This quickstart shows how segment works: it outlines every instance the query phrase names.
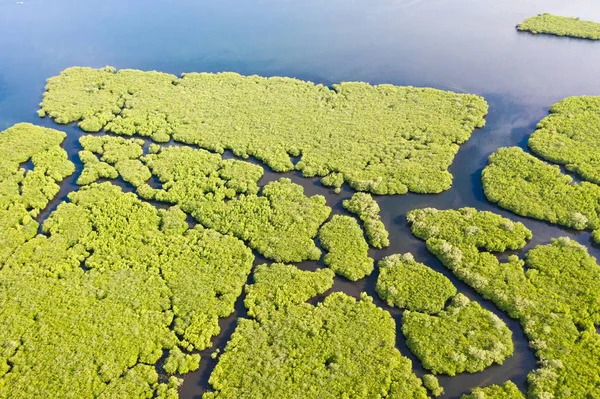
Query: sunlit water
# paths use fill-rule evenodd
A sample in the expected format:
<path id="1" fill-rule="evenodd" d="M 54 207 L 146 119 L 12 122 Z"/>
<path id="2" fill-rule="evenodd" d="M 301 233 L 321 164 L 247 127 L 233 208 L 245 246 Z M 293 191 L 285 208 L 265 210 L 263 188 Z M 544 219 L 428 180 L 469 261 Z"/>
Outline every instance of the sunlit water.
<path id="1" fill-rule="evenodd" d="M 460 291 L 502 317 L 512 330 L 516 353 L 501 366 L 492 366 L 483 372 L 439 379 L 446 390 L 445 398 L 457 398 L 475 387 L 512 380 L 525 390 L 527 374 L 536 364 L 519 325 L 454 277 L 426 251 L 424 243 L 412 236 L 404 218 L 408 210 L 427 206 L 446 209 L 468 206 L 496 212 L 527 224 L 535 236 L 526 249 L 566 235 L 586 245 L 594 256 L 600 256 L 600 250 L 592 246 L 588 232 L 576 232 L 516 216 L 485 201 L 479 177 L 489 155 L 499 147 L 516 145 L 526 148 L 527 138 L 552 103 L 571 95 L 600 95 L 600 42 L 531 35 L 513 29 L 522 19 L 545 11 L 600 21 L 600 5 L 597 1 L 531 0 L 336 0 L 178 1 L 127 1 L 23 0 L 22 5 L 14 1 L 0 0 L 0 131 L 22 120 L 57 128 L 52 121 L 35 117 L 47 78 L 72 65 L 158 70 L 176 74 L 193 71 L 231 71 L 268 76 L 281 75 L 328 84 L 344 81 L 362 81 L 433 87 L 483 95 L 491 105 L 486 128 L 475 131 L 470 141 L 461 148 L 451 170 L 454 176 L 454 188 L 440 195 L 413 195 L 378 197 L 383 219 L 391 234 L 389 249 L 371 251 L 376 260 L 393 253 L 411 252 L 419 259 L 449 277 Z M 221 321 L 222 334 L 214 339 L 215 348 L 205 351 L 200 370 L 185 377 L 181 398 L 198 398 L 206 389 L 214 361 L 208 355 L 217 347 L 222 349 L 235 328 L 235 318 L 245 315 L 241 297 L 236 304 L 236 315 Z M 339 203 L 353 194 L 347 189 L 337 196 L 314 180 L 291 173 L 284 175 L 305 186 L 307 194 L 324 194 L 336 213 L 343 212 Z M 377 273 L 354 284 L 338 277 L 333 290 L 356 296 L 364 290 L 373 296 Z M 425 373 L 416 358 L 409 353 L 400 330 L 401 312 L 376 299 L 377 304 L 389 310 L 398 323 L 398 349 L 413 360 L 415 373 Z M 79 129 L 73 126 L 61 126 L 69 135 L 65 144 L 80 173 L 82 167 L 77 158 Z M 65 181 L 59 195 L 40 216 L 43 220 L 75 186 L 76 175 Z M 262 184 L 283 176 L 267 171 Z M 316 261 L 299 265 L 306 270 L 320 266 Z"/>

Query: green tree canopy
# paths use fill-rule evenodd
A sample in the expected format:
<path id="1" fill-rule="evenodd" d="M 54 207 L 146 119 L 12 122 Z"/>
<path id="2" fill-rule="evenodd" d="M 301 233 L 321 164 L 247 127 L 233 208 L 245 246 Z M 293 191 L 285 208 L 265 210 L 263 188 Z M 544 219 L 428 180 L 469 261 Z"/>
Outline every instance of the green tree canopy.
<path id="1" fill-rule="evenodd" d="M 352 281 L 358 280 L 366 276 L 371 274 L 374 268 L 374 260 L 367 255 L 369 248 L 362 231 L 356 220 L 352 217 L 340 215 L 334 215 L 331 220 L 322 226 L 319 232 L 319 239 L 323 247 L 327 252 L 324 258 L 324 263 L 337 274 L 345 277 Z"/>
<path id="2" fill-rule="evenodd" d="M 189 73 L 179 78 L 169 74 L 134 70 L 96 69 L 76 67 L 64 70 L 61 74 L 48 80 L 40 115 L 49 115 L 60 123 L 78 122 L 84 131 L 96 132 L 102 129 L 124 135 L 139 134 L 160 142 L 175 140 L 217 152 L 231 149 L 237 156 L 257 158 L 276 171 L 301 170 L 304 176 L 322 176 L 325 183 L 339 187 L 345 181 L 357 190 L 383 194 L 403 194 L 409 191 L 424 193 L 438 193 L 451 187 L 452 177 L 448 170 L 460 145 L 468 140 L 473 130 L 484 125 L 488 106 L 482 97 L 426 88 L 400 87 L 387 84 L 375 86 L 358 82 L 347 82 L 334 85 L 332 89 L 324 86 L 289 78 L 275 77 L 243 76 L 233 73 Z M 295 166 L 289 156 L 301 156 L 300 160 Z"/>
<path id="3" fill-rule="evenodd" d="M 449 279 L 421 263 L 414 261 L 413 256 L 408 253 L 403 255 L 396 254 L 384 258 L 378 262 L 379 274 L 376 286 L 376 290 L 379 296 L 391 306 L 395 306 L 413 311 L 425 313 L 436 313 L 443 310 L 447 301 L 457 294 L 457 290 Z"/>
<path id="4" fill-rule="evenodd" d="M 488 166 L 483 170 L 482 177 L 484 193 L 489 200 L 520 215 L 543 220 L 580 230 L 585 229 L 595 230 L 593 234 L 596 241 L 600 243 L 600 186 L 587 182 L 573 183 L 571 177 L 562 173 L 557 165 L 550 165 L 536 158 L 517 147 L 502 148 L 490 156 Z"/>
<path id="5" fill-rule="evenodd" d="M 350 212 L 356 214 L 363 223 L 369 244 L 370 245 L 376 248 L 383 248 L 389 246 L 389 234 L 380 218 L 379 214 L 380 210 L 379 206 L 370 194 L 358 192 L 354 194 L 350 200 L 344 200 L 342 203 L 344 208 Z"/>
<path id="6" fill-rule="evenodd" d="M 532 152 L 541 158 L 554 163 L 565 165 L 567 170 L 575 172 L 592 183 L 600 184 L 600 96 L 580 96 L 578 97 L 569 97 L 552 105 L 549 116 L 540 121 L 535 132 L 530 137 L 528 145 Z"/>
<path id="7" fill-rule="evenodd" d="M 516 26 L 519 31 L 527 31 L 536 34 L 545 34 L 595 40 L 600 40 L 600 23 L 589 21 L 580 20 L 580 18 L 559 16 L 547 13 L 528 18 Z"/>
<path id="8" fill-rule="evenodd" d="M 179 380 L 158 376 L 167 373 L 183 373 L 198 368 L 199 356 L 188 352 L 210 347 L 210 338 L 219 333 L 218 318 L 230 315 L 250 271 L 254 257 L 240 240 L 200 227 L 188 229 L 185 214 L 176 207 L 161 211 L 108 183 L 91 185 L 69 195 L 70 202 L 61 203 L 43 225 L 43 233 L 20 245 L 0 268 L 0 347 L 0 397 L 22 398 L 169 397 L 176 397 Z M 156 367 L 164 352 L 168 354 L 162 370 Z"/>
<path id="9" fill-rule="evenodd" d="M 581 398 L 599 396 L 597 364 L 600 357 L 600 337 L 595 330 L 600 324 L 600 268 L 595 259 L 588 254 L 585 247 L 567 238 L 554 239 L 550 244 L 539 246 L 528 252 L 524 262 L 515 256 L 510 256 L 507 263 L 500 263 L 494 254 L 486 251 L 501 251 L 523 247 L 531 234 L 524 226 L 488 212 L 440 211 L 425 209 L 410 212 L 409 219 L 412 223 L 413 234 L 425 240 L 428 248 L 441 262 L 460 278 L 512 317 L 519 320 L 540 362 L 539 367 L 528 375 L 529 387 L 528 397 Z M 489 239 L 475 241 L 471 235 L 458 232 L 457 225 L 471 224 L 475 220 L 490 220 Z"/>
<path id="10" fill-rule="evenodd" d="M 465 295 L 458 294 L 452 301 L 448 308 L 436 315 L 432 315 L 406 310 L 402 319 L 402 331 L 407 339 L 407 345 L 411 350 L 422 362 L 424 367 L 436 374 L 446 374 L 452 376 L 465 371 L 472 373 L 481 371 L 495 363 L 500 364 L 513 353 L 512 333 L 501 319 L 490 311 L 482 308 L 478 303 L 470 301 Z"/>
<path id="11" fill-rule="evenodd" d="M 348 398 L 424 399 L 427 395 L 418 378 L 412 373 L 410 360 L 402 356 L 395 346 L 395 324 L 389 313 L 375 306 L 371 298 L 362 293 L 359 301 L 342 293 L 333 293 L 315 307 L 309 304 L 294 305 L 273 313 L 269 318 L 258 321 L 245 319 L 239 319 L 237 327 L 209 380 L 214 391 L 203 394 L 203 399 L 245 399 L 282 398 L 329 399 Z"/>
<path id="12" fill-rule="evenodd" d="M 74 164 L 68 160 L 67 154 L 60 146 L 67 134 L 56 130 L 36 126 L 26 123 L 19 123 L 0 133 L 0 266 L 16 248 L 36 235 L 39 225 L 35 219 L 38 215 L 56 195 L 59 191 L 59 183 L 74 172 Z M 33 166 L 30 171 L 21 166 L 29 161 Z"/>
<path id="13" fill-rule="evenodd" d="M 314 271 L 302 271 L 295 266 L 278 263 L 269 265 L 265 264 L 259 265 L 253 271 L 254 283 L 246 287 L 246 295 L 244 302 L 250 316 L 257 319 L 263 318 L 275 311 L 283 309 L 289 306 L 302 303 L 330 289 L 333 285 L 334 272 L 329 269 L 318 269 Z"/>

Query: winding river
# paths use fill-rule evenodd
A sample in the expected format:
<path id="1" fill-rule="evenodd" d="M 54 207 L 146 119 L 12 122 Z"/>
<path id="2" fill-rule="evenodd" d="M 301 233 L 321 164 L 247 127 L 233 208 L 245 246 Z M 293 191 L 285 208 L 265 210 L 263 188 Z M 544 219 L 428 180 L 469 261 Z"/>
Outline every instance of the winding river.
<path id="1" fill-rule="evenodd" d="M 513 27 L 523 18 L 543 12 L 600 20 L 600 6 L 595 0 L 500 0 L 339 0 L 321 1 L 259 0 L 252 2 L 237 0 L 123 1 L 27 0 L 20 2 L 0 0 L 0 131 L 18 122 L 28 121 L 68 132 L 65 146 L 78 171 L 63 183 L 60 193 L 38 219 L 43 220 L 76 186 L 74 182 L 83 168 L 77 156 L 81 131 L 75 126 L 58 126 L 49 119 L 38 119 L 36 113 L 46 79 L 73 65 L 157 70 L 177 74 L 190 71 L 233 71 L 245 74 L 290 76 L 325 84 L 342 81 L 362 81 L 432 87 L 484 95 L 490 106 L 486 128 L 476 130 L 470 140 L 461 148 L 450 170 L 454 177 L 453 189 L 439 195 L 409 195 L 377 197 L 383 221 L 390 232 L 390 248 L 370 251 L 375 260 L 394 253 L 412 252 L 416 259 L 447 275 L 461 292 L 500 316 L 512 330 L 516 353 L 501 366 L 493 366 L 480 373 L 439 378 L 446 392 L 443 398 L 458 398 L 472 388 L 512 380 L 525 391 L 527 374 L 537 365 L 520 325 L 454 277 L 426 250 L 424 242 L 411 235 L 405 216 L 409 210 L 422 207 L 446 209 L 468 206 L 495 212 L 525 224 L 535 236 L 520 255 L 554 237 L 568 236 L 587 246 L 591 254 L 600 259 L 600 248 L 592 246 L 589 233 L 573 231 L 517 216 L 485 201 L 479 177 L 489 155 L 499 147 L 516 145 L 526 148 L 527 138 L 552 103 L 571 95 L 600 95 L 600 43 L 519 33 Z M 267 170 L 260 184 L 285 176 L 304 186 L 307 194 L 323 194 L 336 213 L 344 213 L 340 202 L 353 194 L 347 187 L 338 196 L 314 179 L 303 178 L 297 173 L 278 174 Z M 199 370 L 186 376 L 180 398 L 199 398 L 206 389 L 215 361 L 209 357 L 214 348 L 204 352 Z M 337 277 L 332 291 L 342 291 L 354 296 L 364 291 L 376 297 L 374 289 L 378 272 L 355 283 Z M 416 374 L 425 374 L 418 360 L 409 352 L 399 326 L 402 312 L 375 298 L 378 305 L 389 311 L 397 321 L 397 344 L 402 354 L 411 358 Z M 236 313 L 220 322 L 223 332 L 212 341 L 222 350 L 235 327 L 236 319 L 245 315 L 241 296 L 236 303 Z M 307 270 L 322 266 L 322 262 L 304 262 L 298 266 Z M 256 265 L 265 260 L 257 255 Z M 126 191 L 133 190 L 121 181 Z"/>

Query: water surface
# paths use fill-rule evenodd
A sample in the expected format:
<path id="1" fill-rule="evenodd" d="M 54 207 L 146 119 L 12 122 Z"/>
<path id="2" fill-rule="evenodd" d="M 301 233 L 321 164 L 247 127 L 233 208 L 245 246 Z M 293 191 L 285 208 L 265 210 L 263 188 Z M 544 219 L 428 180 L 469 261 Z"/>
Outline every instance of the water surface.
<path id="1" fill-rule="evenodd" d="M 600 21 L 600 4 L 593 0 L 502 0 L 343 0 L 316 1 L 265 0 L 249 1 L 238 0 L 124 1 L 24 0 L 21 5 L 14 1 L 0 0 L 0 131 L 22 120 L 57 128 L 50 119 L 39 120 L 35 113 L 41 100 L 46 79 L 73 65 L 159 70 L 176 74 L 193 71 L 235 71 L 243 74 L 284 75 L 329 85 L 341 81 L 362 81 L 433 87 L 483 95 L 491 105 L 486 128 L 475 131 L 470 141 L 462 146 L 450 171 L 455 175 L 453 188 L 442 194 L 377 197 L 392 245 L 387 250 L 372 250 L 375 259 L 394 253 L 412 252 L 418 261 L 424 262 L 451 278 L 460 291 L 502 317 L 513 332 L 516 353 L 501 366 L 493 366 L 481 373 L 439 378 L 446 391 L 444 398 L 457 398 L 475 387 L 512 380 L 526 390 L 526 374 L 535 367 L 535 359 L 518 324 L 453 276 L 427 252 L 424 243 L 411 235 L 404 216 L 409 210 L 427 206 L 446 209 L 468 206 L 496 212 L 526 224 L 535 234 L 526 250 L 565 234 L 588 247 L 593 256 L 600 256 L 600 250 L 592 246 L 588 232 L 575 232 L 533 220 L 518 217 L 485 201 L 479 177 L 489 155 L 499 147 L 516 145 L 526 148 L 527 138 L 552 103 L 571 95 L 600 95 L 600 42 L 517 33 L 514 26 L 525 18 L 545 11 Z M 205 351 L 200 370 L 185 377 L 181 398 L 200 398 L 215 362 L 207 355 L 215 348 Z M 284 175 L 304 185 L 307 193 L 323 194 L 336 213 L 343 213 L 340 202 L 353 194 L 347 189 L 337 196 L 313 179 L 304 179 L 295 172 Z M 377 273 L 354 284 L 337 277 L 333 290 L 356 296 L 364 290 L 373 296 Z M 236 318 L 245 314 L 241 297 L 234 316 L 221 320 L 222 334 L 213 340 L 215 347 L 223 348 L 234 329 Z M 409 353 L 399 327 L 402 312 L 376 300 L 377 304 L 389 310 L 398 323 L 398 349 L 413 360 L 415 373 L 425 373 L 416 358 Z M 64 145 L 80 172 L 82 167 L 77 157 L 79 130 L 76 126 L 61 126 L 69 135 Z M 75 186 L 75 175 L 65 181 L 58 196 L 40 216 L 42 221 Z M 267 171 L 262 184 L 283 176 Z M 299 266 L 308 270 L 321 266 L 318 262 L 305 262 Z"/>

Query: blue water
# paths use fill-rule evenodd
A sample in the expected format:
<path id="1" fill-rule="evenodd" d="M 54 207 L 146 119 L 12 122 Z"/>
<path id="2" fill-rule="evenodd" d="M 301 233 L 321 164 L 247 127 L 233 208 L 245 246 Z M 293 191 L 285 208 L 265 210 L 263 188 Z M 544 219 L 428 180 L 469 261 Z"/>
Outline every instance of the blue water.
<path id="1" fill-rule="evenodd" d="M 536 365 L 519 326 L 450 275 L 426 250 L 423 243 L 411 235 L 404 218 L 407 211 L 418 207 L 431 206 L 444 209 L 468 206 L 491 210 L 525 223 L 535 234 L 529 247 L 549 242 L 552 237 L 567 235 L 588 246 L 593 256 L 600 256 L 600 250 L 591 246 L 589 233 L 568 231 L 545 223 L 519 218 L 485 201 L 479 178 L 488 156 L 499 147 L 517 145 L 525 148 L 527 138 L 552 103 L 570 95 L 600 95 L 600 42 L 517 33 L 514 26 L 524 18 L 544 11 L 600 21 L 600 4 L 595 0 L 371 0 L 290 1 L 282 0 L 165 1 L 123 1 L 25 0 L 21 2 L 0 0 L 0 131 L 22 120 L 57 127 L 50 119 L 39 120 L 35 113 L 41 100 L 46 79 L 73 65 L 159 70 L 176 74 L 193 71 L 234 71 L 245 74 L 290 76 L 326 84 L 342 81 L 362 81 L 433 87 L 483 95 L 491 105 L 486 128 L 476 131 L 470 141 L 462 147 L 451 169 L 455 177 L 453 189 L 440 195 L 409 195 L 378 198 L 384 222 L 390 231 L 392 246 L 384 251 L 372 251 L 375 259 L 392 253 L 412 251 L 418 259 L 447 274 L 461 291 L 501 316 L 514 332 L 515 355 L 500 366 L 494 366 L 481 373 L 439 379 L 446 390 L 445 398 L 457 398 L 474 387 L 512 380 L 525 390 L 527 373 Z M 197 398 L 205 389 L 214 361 L 204 355 L 200 371 L 186 376 L 181 398 Z M 311 180 L 291 174 L 294 181 L 305 184 L 307 192 L 324 194 L 338 213 L 340 200 L 351 195 L 347 190 L 337 197 Z M 338 278 L 334 288 L 356 296 L 361 291 L 372 293 L 377 274 L 355 284 Z M 235 327 L 236 316 L 243 315 L 243 307 L 238 300 L 236 315 L 222 321 L 223 333 L 213 341 L 222 348 Z M 76 162 L 78 128 L 73 126 L 59 127 L 70 134 L 65 145 Z M 413 360 L 417 374 L 424 372 L 398 333 L 398 348 Z M 73 186 L 74 177 L 64 185 L 58 198 L 41 216 L 46 216 Z M 398 321 L 400 311 L 387 308 Z M 267 180 L 281 177 L 267 173 Z M 304 263 L 305 269 L 317 266 Z"/>

